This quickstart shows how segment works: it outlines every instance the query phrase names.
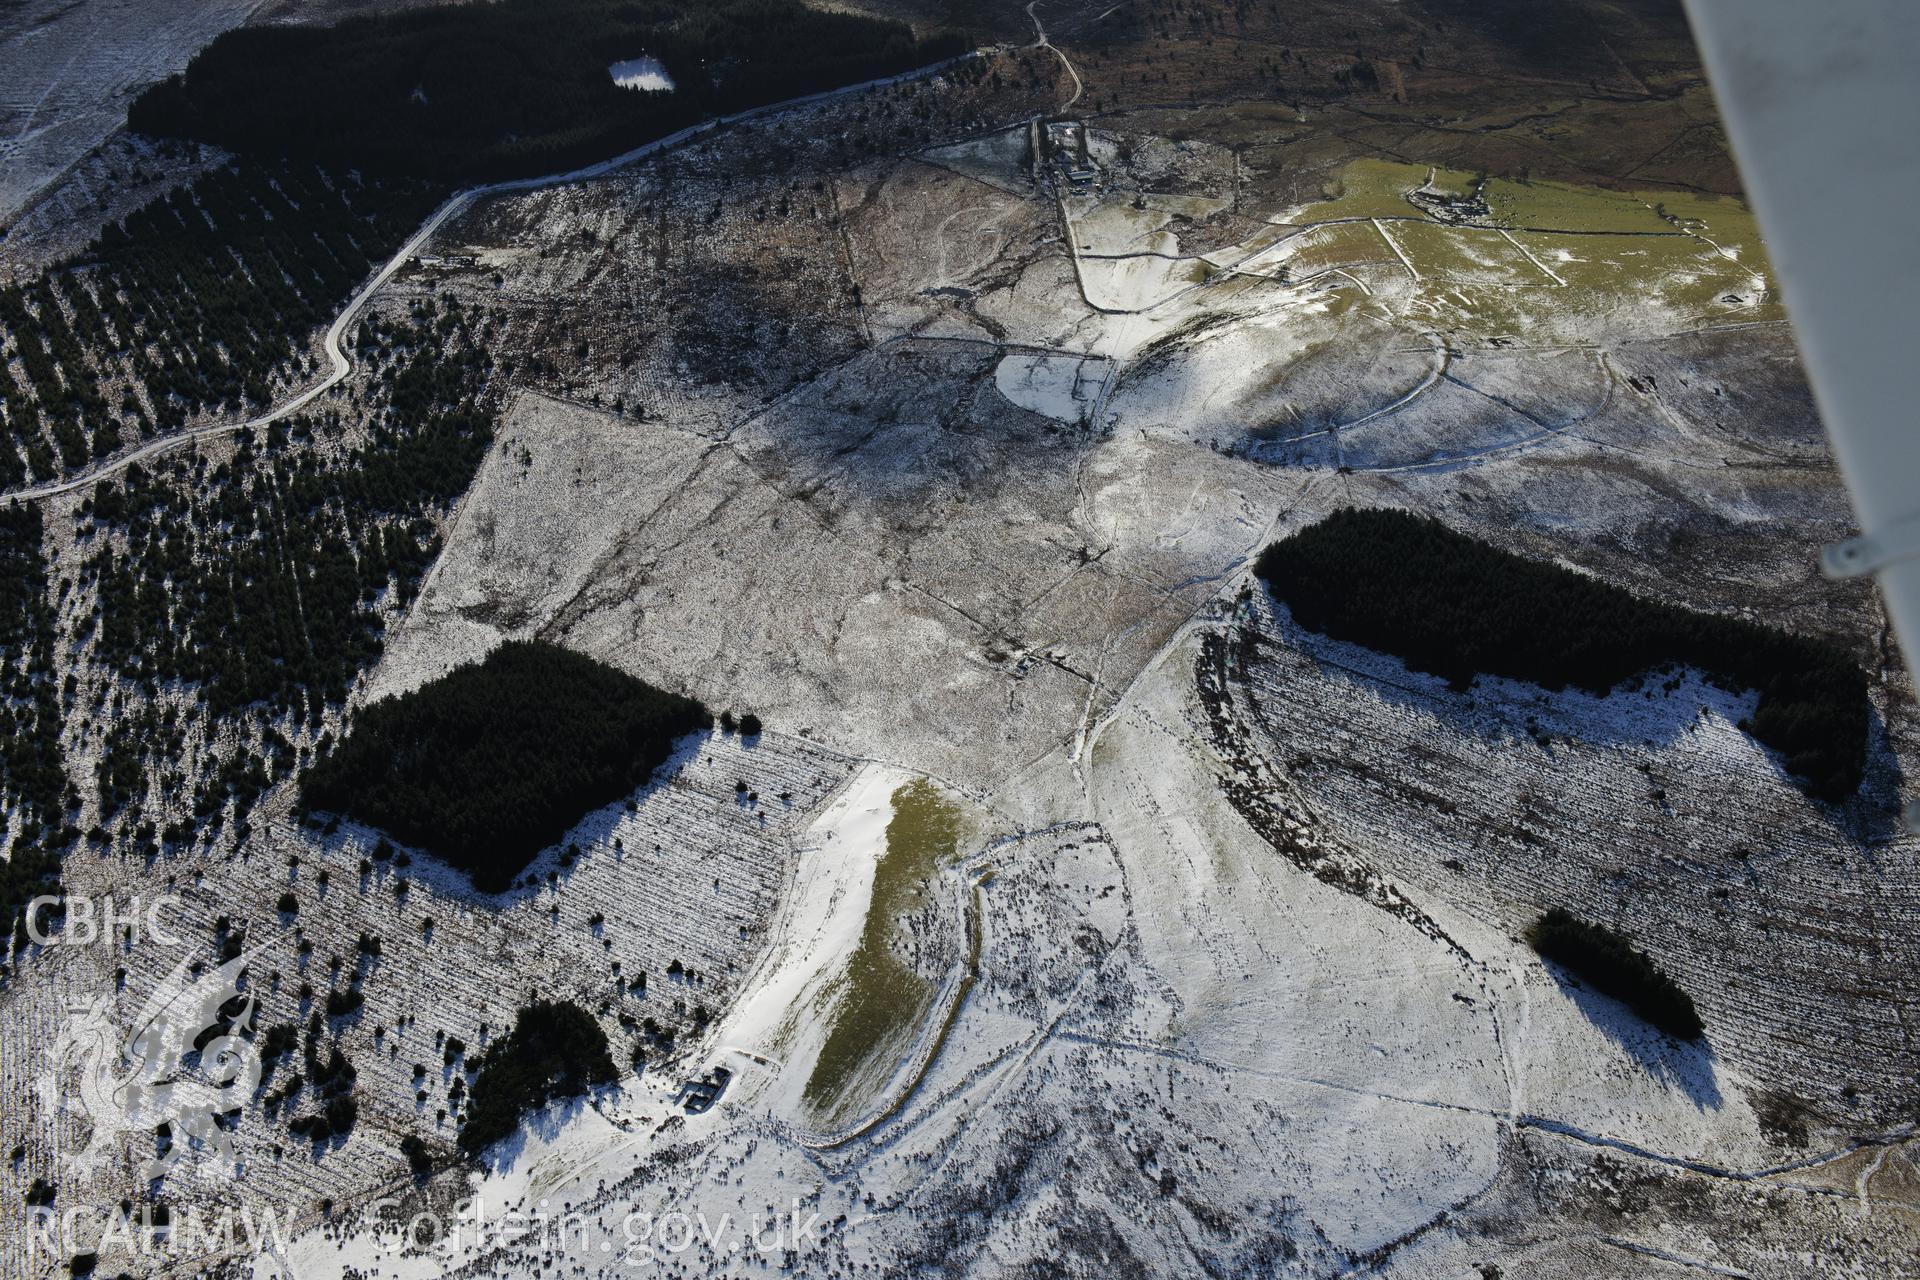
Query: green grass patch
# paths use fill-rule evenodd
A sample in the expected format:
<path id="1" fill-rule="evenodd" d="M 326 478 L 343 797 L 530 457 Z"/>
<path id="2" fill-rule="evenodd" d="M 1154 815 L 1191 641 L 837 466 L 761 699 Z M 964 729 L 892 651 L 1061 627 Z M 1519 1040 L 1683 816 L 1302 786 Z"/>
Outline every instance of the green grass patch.
<path id="1" fill-rule="evenodd" d="M 1289 280 L 1297 281 L 1311 279 L 1325 272 L 1343 269 L 1366 269 L 1403 270 L 1400 260 L 1370 223 L 1348 223 L 1312 228 L 1302 232 L 1280 249 Z M 1270 257 L 1261 259 L 1255 266 L 1272 261 Z"/>
<path id="2" fill-rule="evenodd" d="M 1551 287 L 1555 282 L 1529 259 L 1525 251 L 1497 230 L 1477 227 L 1460 227 L 1431 223 L 1398 222 L 1386 225 L 1386 231 L 1414 265 L 1423 282 L 1449 285 L 1519 287 Z"/>
<path id="3" fill-rule="evenodd" d="M 935 993 L 932 983 L 900 961 L 892 945 L 902 917 L 919 908 L 939 867 L 957 858 L 966 824 L 962 810 L 927 779 L 915 779 L 894 791 L 885 849 L 876 866 L 871 902 L 860 941 L 849 961 L 845 981 L 836 988 L 831 1027 L 804 1090 L 804 1102 L 818 1114 L 829 1117 L 843 1112 L 855 1095 L 854 1088 L 886 1054 L 895 1050 L 925 1015 Z"/>
<path id="4" fill-rule="evenodd" d="M 1493 224 L 1508 227 L 1592 232 L 1661 233 L 1675 229 L 1656 212 L 1648 194 L 1550 182 L 1521 183 L 1504 179 L 1489 180 L 1484 192 Z"/>
<path id="5" fill-rule="evenodd" d="M 1323 200 L 1305 207 L 1290 222 L 1305 223 L 1344 218 L 1401 217 L 1420 214 L 1420 210 L 1407 199 L 1407 193 L 1425 183 L 1431 170 L 1429 166 L 1366 158 L 1347 162 L 1326 184 Z"/>
<path id="6" fill-rule="evenodd" d="M 1465 199 L 1474 195 L 1481 187 L 1481 179 L 1476 175 L 1463 170 L 1437 168 L 1431 169 L 1431 177 L 1425 181 L 1426 189 L 1434 194 L 1451 199 Z"/>
<path id="7" fill-rule="evenodd" d="M 1347 163 L 1327 185 L 1328 199 L 1297 211 L 1292 226 L 1356 218 L 1377 219 L 1421 277 L 1408 319 L 1443 332 L 1473 337 L 1562 336 L 1624 307 L 1664 307 L 1675 330 L 1717 323 L 1775 320 L 1783 317 L 1755 220 L 1747 206 L 1731 197 L 1660 191 L 1628 192 L 1558 183 L 1478 179 L 1464 171 L 1365 158 Z M 1402 270 L 1399 258 L 1366 222 L 1337 222 L 1308 229 L 1282 249 L 1289 280 L 1305 280 L 1332 269 Z M 1441 221 L 1407 196 L 1424 185 L 1429 192 L 1462 198 L 1477 189 L 1488 205 L 1485 214 L 1462 222 Z"/>

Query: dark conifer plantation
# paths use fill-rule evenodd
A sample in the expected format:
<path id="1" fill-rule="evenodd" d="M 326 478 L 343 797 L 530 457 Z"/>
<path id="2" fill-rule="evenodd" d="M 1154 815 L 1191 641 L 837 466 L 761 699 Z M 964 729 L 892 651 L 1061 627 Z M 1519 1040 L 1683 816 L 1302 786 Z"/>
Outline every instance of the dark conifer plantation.
<path id="1" fill-rule="evenodd" d="M 1755 689 L 1761 697 L 1745 730 L 1780 754 L 1807 794 L 1836 803 L 1855 792 L 1863 774 L 1869 713 L 1866 678 L 1846 653 L 1831 642 L 1651 601 L 1585 575 L 1502 551 L 1427 518 L 1401 511 L 1346 509 L 1265 549 L 1257 572 L 1304 627 L 1399 656 L 1414 669 L 1440 675 L 1461 689 L 1483 674 L 1529 681 L 1556 690 L 1571 685 L 1599 695 L 1642 673 L 1683 665 L 1697 668 L 1723 686 Z"/>
<path id="2" fill-rule="evenodd" d="M 919 41 L 905 24 L 809 7 L 794 0 L 497 0 L 493 3 L 411 10 L 352 19 L 331 27 L 246 26 L 223 34 L 193 59 L 186 72 L 147 90 L 129 110 L 129 126 L 146 135 L 189 138 L 256 155 L 295 156 L 391 174 L 466 179 L 537 175 L 597 161 L 711 116 L 897 73 L 961 53 L 968 43 L 955 34 Z M 645 54 L 664 63 L 676 84 L 671 93 L 643 93 L 614 85 L 609 65 Z"/>
<path id="3" fill-rule="evenodd" d="M 594 1086 L 610 1083 L 617 1077 L 603 1030 L 589 1014 L 570 1002 L 539 1002 L 520 1009 L 512 1031 L 493 1044 L 479 1061 L 468 1112 L 457 1142 L 463 1153 L 476 1154 L 511 1134 L 524 1114 L 551 1101 L 577 1095 Z"/>
<path id="4" fill-rule="evenodd" d="M 214 171 L 107 226 L 89 250 L 28 284 L 0 288 L 0 346 L 15 345 L 25 378 L 16 378 L 0 363 L 0 489 L 69 473 L 151 435 L 175 433 L 200 414 L 236 415 L 265 408 L 280 388 L 309 379 L 309 342 L 444 197 L 445 189 L 425 182 L 371 180 L 325 173 L 310 163 L 268 163 Z M 116 401 L 100 390 L 111 379 L 128 384 Z"/>
<path id="5" fill-rule="evenodd" d="M 1599 991 L 1626 1003 L 1650 1024 L 1681 1039 L 1697 1039 L 1705 1033 L 1692 999 L 1645 955 L 1614 931 L 1576 918 L 1557 906 L 1546 913 L 1528 932 L 1528 940 L 1542 956 L 1565 967 Z"/>
<path id="6" fill-rule="evenodd" d="M 316 717 L 321 705 L 342 700 L 354 676 L 381 653 L 383 622 L 378 604 L 392 590 L 405 603 L 441 546 L 431 518 L 463 493 L 492 438 L 493 414 L 483 398 L 489 363 L 462 314 L 451 310 L 392 328 L 362 344 L 361 357 L 391 377 L 383 386 L 383 408 L 365 444 L 340 457 L 316 451 L 303 440 L 326 424 L 305 417 L 244 440 L 234 460 L 208 468 L 179 454 L 154 471 L 135 463 L 121 480 L 102 483 L 82 510 L 91 525 L 124 533 L 122 548 L 103 538 L 85 562 L 83 580 L 97 584 L 100 608 L 82 626 L 83 635 L 97 632 L 99 655 L 130 680 L 183 683 L 198 690 L 217 714 L 261 703 L 277 712 Z"/>
<path id="7" fill-rule="evenodd" d="M 22 937 L 20 910 L 36 895 L 57 893 L 61 852 L 77 835 L 65 819 L 73 797 L 59 741 L 61 718 L 52 660 L 55 632 L 42 540 L 43 526 L 39 508 L 11 503 L 0 507 L 0 807 L 4 807 L 4 830 L 12 834 L 11 848 L 0 862 L 0 923 L 9 933 L 0 937 L 0 955 Z"/>
<path id="8" fill-rule="evenodd" d="M 231 457 L 218 461 L 183 450 L 97 485 L 75 515 L 82 599 L 73 638 L 119 680 L 99 696 L 105 738 L 94 766 L 100 789 L 100 835 L 115 826 L 146 854 L 219 831 L 228 813 L 242 820 L 263 790 L 297 768 L 296 740 L 318 732 L 324 711 L 345 699 L 354 679 L 382 653 L 386 620 L 409 602 L 441 546 L 438 519 L 467 487 L 493 436 L 494 411 L 486 390 L 490 363 L 465 312 L 427 302 L 405 318 L 367 321 L 359 336 L 357 359 L 374 374 L 366 432 L 352 448 L 327 448 L 347 432 L 337 410 L 298 417 L 241 439 Z M 180 707 L 159 700 L 162 690 L 193 694 L 222 728 L 192 792 L 192 814 L 159 825 L 150 811 L 151 781 L 188 748 Z"/>
<path id="9" fill-rule="evenodd" d="M 468 872 L 476 886 L 492 893 L 505 889 L 537 852 L 560 839 L 583 814 L 635 790 L 668 757 L 675 739 L 711 724 L 709 712 L 695 700 L 663 692 L 583 655 L 540 642 L 508 642 L 479 664 L 461 667 L 419 690 L 373 704 L 357 714 L 343 743 L 302 778 L 302 804 L 373 825 Z"/>

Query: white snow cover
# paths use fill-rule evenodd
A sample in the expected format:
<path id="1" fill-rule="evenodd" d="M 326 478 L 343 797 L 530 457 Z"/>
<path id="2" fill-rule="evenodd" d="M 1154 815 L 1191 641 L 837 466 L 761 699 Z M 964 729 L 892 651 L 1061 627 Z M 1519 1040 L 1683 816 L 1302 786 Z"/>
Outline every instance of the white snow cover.
<path id="1" fill-rule="evenodd" d="M 846 968 L 867 921 L 876 867 L 885 852 L 894 791 L 913 776 L 900 770 L 870 763 L 860 769 L 800 837 L 793 883 L 763 959 L 744 983 L 737 1002 L 714 1035 L 722 1053 L 774 1068 L 770 1075 L 747 1071 L 740 1098 L 751 1096 L 771 1114 L 791 1123 L 805 1123 L 801 1097 L 828 1031 L 835 988 L 846 980 Z"/>
<path id="2" fill-rule="evenodd" d="M 996 388 L 1012 403 L 1070 425 L 1079 425 L 1088 420 L 1110 368 L 1106 360 L 1065 355 L 1013 353 L 1003 358 L 995 370 Z"/>
<path id="3" fill-rule="evenodd" d="M 1846 519 L 1816 445 L 1755 439 L 1788 396 L 1730 429 L 1708 356 L 1666 353 L 1672 313 L 1631 293 L 1565 309 L 1536 346 L 1501 345 L 1458 330 L 1468 288 L 1583 265 L 1565 250 L 1482 235 L 1427 295 L 1388 245 L 1421 259 L 1423 230 L 1299 280 L 1280 274 L 1317 241 L 1246 243 L 1183 258 L 1169 218 L 1207 216 L 1220 202 L 1110 199 L 1068 218 L 1027 180 L 1021 129 L 840 175 L 833 185 L 871 345 L 727 422 L 616 414 L 529 393 L 515 405 L 424 589 L 362 694 L 404 690 L 512 635 L 553 638 L 674 688 L 779 712 L 784 743 L 704 753 L 676 801 L 704 815 L 720 851 L 757 819 L 728 792 L 735 771 L 818 784 L 753 850 L 790 876 L 757 952 L 686 1059 L 534 1118 L 473 1176 L 460 1228 L 400 1254 L 357 1204 L 254 1265 L 256 1276 L 632 1275 L 635 1252 L 670 1275 L 887 1275 L 940 1266 L 991 1275 L 1074 1253 L 1127 1274 L 1329 1274 L 1484 1275 L 1486 1223 L 1516 1186 L 1575 1189 L 1594 1212 L 1679 1171 L 1704 1195 L 1806 1194 L 1810 1215 L 1856 1209 L 1855 1188 L 1805 1190 L 1850 1151 L 1784 1152 L 1756 1114 L 1753 1059 L 1715 1023 L 1708 1050 L 1673 1045 L 1544 965 L 1516 935 L 1585 849 L 1512 898 L 1440 866 L 1466 858 L 1550 783 L 1593 800 L 1586 833 L 1604 848 L 1643 767 L 1660 770 L 1674 825 L 1619 847 L 1665 861 L 1728 862 L 1700 811 L 1725 793 L 1780 846 L 1739 873 L 1769 894 L 1809 882 L 1880 914 L 1912 877 L 1912 842 L 1891 838 L 1864 855 L 1809 809 L 1737 724 L 1746 707 L 1688 677 L 1670 697 L 1702 709 L 1681 731 L 1668 705 L 1483 685 L 1467 697 L 1367 653 L 1303 637 L 1265 604 L 1248 562 L 1267 539 L 1343 505 L 1411 505 L 1500 539 L 1555 532 L 1635 558 L 1703 510 L 1735 532 Z M 942 885 L 906 922 L 909 935 L 966 927 L 972 955 L 854 1137 L 810 1131 L 801 1099 L 868 914 L 896 788 L 923 776 L 966 796 L 985 815 L 953 907 Z M 1268 710 L 1234 706 L 1270 772 L 1247 784 L 1196 681 L 1212 640 L 1230 646 L 1251 632 L 1267 647 L 1247 683 Z M 1455 799 L 1485 824 L 1419 827 L 1385 785 L 1445 749 L 1463 759 Z M 1676 1224 L 1603 1247 L 1720 1266 L 1731 1241 Z M 1227 797 L 1235 781 L 1258 793 L 1334 871 L 1307 869 Z M 653 887 L 597 846 L 578 872 L 594 892 L 645 901 Z M 573 1243 L 475 1233 L 541 1205 L 580 1224 Z M 763 1254 L 737 1236 L 753 1215 L 798 1214 L 821 1229 Z M 691 1115 L 675 1099 L 682 1082 L 716 1065 L 734 1073 L 716 1107 Z M 1498 726 L 1530 715 L 1560 740 L 1520 768 Z M 1288 772 L 1308 754 L 1381 767 L 1313 789 Z M 1533 1267 L 1531 1243 L 1502 1258 L 1506 1275 L 1589 1276 L 1589 1258 Z M 612 821 L 637 851 L 672 831 L 657 806 Z M 568 187 L 551 218 L 566 220 L 638 198 Z M 1793 569 L 1744 569 L 1770 597 L 1805 589 Z M 395 1215 L 431 1208 L 446 1189 L 394 1185 Z M 1773 364 L 1792 360 L 1777 326 L 1747 335 Z M 664 1249 L 652 1227 L 677 1212 L 693 1232 Z"/>

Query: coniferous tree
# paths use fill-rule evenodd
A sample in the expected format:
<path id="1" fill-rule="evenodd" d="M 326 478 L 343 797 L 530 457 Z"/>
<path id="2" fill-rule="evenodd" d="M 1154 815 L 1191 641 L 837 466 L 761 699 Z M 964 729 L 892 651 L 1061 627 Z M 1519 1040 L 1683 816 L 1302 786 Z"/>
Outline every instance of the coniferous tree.
<path id="1" fill-rule="evenodd" d="M 1705 614 L 1642 598 L 1592 577 L 1506 552 L 1422 516 L 1396 510 L 1347 508 L 1264 549 L 1256 570 L 1301 626 L 1396 655 L 1414 669 L 1439 675 L 1461 689 L 1482 673 L 1602 695 L 1637 675 L 1678 666 L 1696 667 L 1721 685 L 1758 691 L 1758 704 L 1744 729 L 1777 752 L 1808 795 L 1837 803 L 1856 791 L 1864 770 L 1869 711 L 1865 676 L 1836 644 L 1734 618 Z"/>

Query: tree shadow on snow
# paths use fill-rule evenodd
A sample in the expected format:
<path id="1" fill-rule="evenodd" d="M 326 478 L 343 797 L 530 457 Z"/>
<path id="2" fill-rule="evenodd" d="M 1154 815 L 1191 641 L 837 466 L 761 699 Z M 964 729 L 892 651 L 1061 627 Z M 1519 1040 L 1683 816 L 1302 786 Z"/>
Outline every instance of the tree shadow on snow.
<path id="1" fill-rule="evenodd" d="M 1310 658 L 1323 675 L 1363 685 L 1388 706 L 1431 717 L 1447 730 L 1515 750 L 1538 751 L 1550 761 L 1557 760 L 1556 739 L 1607 747 L 1637 746 L 1657 752 L 1674 748 L 1702 726 L 1703 714 L 1736 726 L 1752 715 L 1759 698 L 1757 690 L 1719 688 L 1693 667 L 1646 672 L 1599 696 L 1570 686 L 1554 691 L 1526 681 L 1481 675 L 1462 691 L 1440 676 L 1414 670 L 1396 656 L 1310 630 L 1295 621 L 1289 608 L 1263 591 L 1264 629 L 1287 647 Z M 1877 845 L 1898 836 L 1902 770 L 1878 708 L 1869 708 L 1867 768 L 1860 789 L 1841 805 L 1808 800 L 1809 810 L 1821 821 L 1858 842 Z M 1742 736 L 1781 787 L 1803 794 L 1778 753 L 1742 730 Z"/>
<path id="2" fill-rule="evenodd" d="M 535 1139 L 548 1145 L 600 1098 L 617 1091 L 617 1086 L 604 1086 L 588 1093 L 552 1103 L 525 1116 L 514 1132 L 480 1155 L 480 1161 L 491 1173 L 511 1172 L 527 1153 L 530 1140 Z"/>
<path id="3" fill-rule="evenodd" d="M 1593 990 L 1564 968 L 1548 960 L 1542 963 L 1560 991 L 1592 1025 L 1606 1035 L 1653 1079 L 1669 1089 L 1683 1094 L 1699 1110 L 1718 1110 L 1725 1101 L 1717 1080 L 1716 1056 L 1707 1038 L 1684 1042 L 1653 1027 L 1619 1000 Z"/>
<path id="4" fill-rule="evenodd" d="M 1366 684 L 1384 703 L 1431 716 L 1453 731 L 1495 743 L 1535 747 L 1552 758 L 1554 737 L 1605 745 L 1638 745 L 1655 749 L 1671 746 L 1691 731 L 1703 707 L 1735 723 L 1750 714 L 1757 699 L 1755 692 L 1719 690 L 1692 670 L 1645 677 L 1598 696 L 1570 687 L 1554 691 L 1529 682 L 1483 675 L 1462 691 L 1440 676 L 1413 670 L 1399 657 L 1309 630 L 1294 620 L 1289 608 L 1268 595 L 1265 603 L 1272 613 L 1266 628 L 1289 648 L 1308 656 L 1325 674 Z"/>

